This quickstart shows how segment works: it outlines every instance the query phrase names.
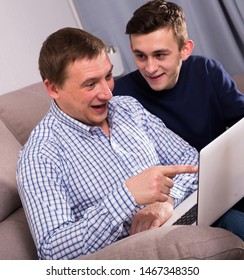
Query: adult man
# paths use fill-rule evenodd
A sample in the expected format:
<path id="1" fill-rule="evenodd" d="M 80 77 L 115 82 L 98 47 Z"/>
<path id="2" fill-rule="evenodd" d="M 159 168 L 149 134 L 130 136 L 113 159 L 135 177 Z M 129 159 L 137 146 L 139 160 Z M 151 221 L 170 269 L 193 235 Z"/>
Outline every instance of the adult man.
<path id="1" fill-rule="evenodd" d="M 39 69 L 48 93 L 53 100 L 49 112 L 35 129 L 20 154 L 17 171 L 17 181 L 20 194 L 40 259 L 71 259 L 95 252 L 128 235 L 156 227 L 145 219 L 145 223 L 133 222 L 134 216 L 142 211 L 152 212 L 151 209 L 161 209 L 162 216 L 160 225 L 172 214 L 173 205 L 177 205 L 196 189 L 198 154 L 189 144 L 166 128 L 162 121 L 148 112 L 132 97 L 112 97 L 114 82 L 112 76 L 112 66 L 107 55 L 105 47 L 101 40 L 82 30 L 73 28 L 64 28 L 50 35 L 42 46 L 39 59 Z"/>
<path id="2" fill-rule="evenodd" d="M 138 68 L 139 69 L 115 81 L 114 95 L 129 95 L 134 97 L 149 111 L 163 120 L 167 126 L 193 146 L 199 151 L 237 121 L 244 117 L 244 95 L 239 92 L 231 78 L 219 63 L 213 59 L 191 55 L 195 43 L 188 38 L 184 12 L 181 7 L 173 3 L 161 0 L 153 0 L 145 4 L 136 10 L 126 26 L 126 33 L 130 35 L 131 48 Z M 220 225 L 234 232 L 244 238 L 244 214 L 236 209 L 243 211 L 243 200 L 227 215 Z"/>

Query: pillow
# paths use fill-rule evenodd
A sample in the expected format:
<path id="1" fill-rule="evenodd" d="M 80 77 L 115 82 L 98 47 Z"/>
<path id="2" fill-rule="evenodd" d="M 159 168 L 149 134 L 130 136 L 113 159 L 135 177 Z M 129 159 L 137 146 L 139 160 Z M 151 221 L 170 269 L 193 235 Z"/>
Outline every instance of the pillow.
<path id="1" fill-rule="evenodd" d="M 16 168 L 18 157 L 19 152 L 21 148 L 20 144 L 6 127 L 0 119 L 0 132 L 1 130 L 0 137 L 0 221 L 1 221 L 10 214 L 16 209 L 21 206 L 21 205 L 17 189 L 16 178 Z"/>
<path id="2" fill-rule="evenodd" d="M 116 242 L 95 253 L 77 258 L 78 259 L 92 259 L 117 260 L 121 259 L 128 260 L 192 260 L 194 259 L 199 260 L 205 259 L 209 260 L 236 259 L 244 259 L 244 242 L 237 236 L 230 232 L 220 228 L 216 228 L 205 226 L 185 226 L 167 226 L 156 229 L 149 230 L 126 238 Z"/>
<path id="3" fill-rule="evenodd" d="M 21 144 L 22 145 L 26 142 L 28 138 L 30 133 L 33 129 L 46 113 L 48 111 L 50 104 L 50 99 L 42 82 L 39 82 L 26 87 L 6 94 L 0 95 L 0 117 L 3 122 Z"/>

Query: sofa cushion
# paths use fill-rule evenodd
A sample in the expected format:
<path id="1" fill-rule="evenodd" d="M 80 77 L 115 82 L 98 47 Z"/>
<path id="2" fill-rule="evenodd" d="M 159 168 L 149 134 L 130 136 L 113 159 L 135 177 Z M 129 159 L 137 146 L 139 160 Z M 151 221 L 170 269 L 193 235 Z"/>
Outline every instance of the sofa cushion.
<path id="1" fill-rule="evenodd" d="M 27 223 L 24 212 L 22 207 L 10 215 L 7 219 L 0 223 L 0 260 L 28 260 L 37 259 L 37 253 L 36 248 L 34 243 Z"/>
<path id="2" fill-rule="evenodd" d="M 244 73 L 240 74 L 237 74 L 233 76 L 233 79 L 236 83 L 237 87 L 240 91 L 240 92 L 244 93 Z"/>
<path id="3" fill-rule="evenodd" d="M 0 119 L 0 122 L 0 170 L 0 206 L 1 204 L 0 211 L 0 222 L 9 215 L 16 209 L 21 205 L 17 189 L 16 180 L 16 168 L 18 156 L 21 146 L 20 144 L 6 127 Z"/>
<path id="4" fill-rule="evenodd" d="M 22 146 L 28 138 L 30 133 L 33 129 L 46 113 L 48 111 L 50 103 L 50 99 L 42 82 L 39 82 L 18 90 L 4 94 L 0 96 L 0 118 L 21 144 Z"/>
<path id="5" fill-rule="evenodd" d="M 128 260 L 151 260 L 155 259 L 170 260 L 184 260 L 195 259 L 200 260 L 205 259 L 209 260 L 236 259 L 244 259 L 244 242 L 237 236 L 230 232 L 223 229 L 204 226 L 188 226 L 173 226 L 163 227 L 146 231 L 129 237 L 116 242 L 93 254 L 79 257 L 78 259 L 86 259 L 93 260 L 97 259 L 112 260 L 117 260 L 121 259 Z"/>

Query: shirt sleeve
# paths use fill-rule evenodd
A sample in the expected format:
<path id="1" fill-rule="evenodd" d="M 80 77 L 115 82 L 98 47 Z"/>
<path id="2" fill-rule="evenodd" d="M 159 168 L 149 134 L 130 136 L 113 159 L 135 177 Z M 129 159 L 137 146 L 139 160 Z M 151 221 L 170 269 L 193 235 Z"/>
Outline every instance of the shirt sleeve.
<path id="1" fill-rule="evenodd" d="M 196 149 L 189 145 L 187 142 L 170 130 L 163 125 L 162 126 L 161 120 L 154 122 L 156 126 L 152 130 L 156 131 L 155 140 L 158 144 L 158 152 L 162 165 L 191 165 L 196 166 L 198 165 L 199 155 Z M 198 183 L 198 173 L 185 173 L 176 175 L 174 179 L 174 185 L 171 190 L 170 194 L 174 199 L 174 208 L 180 203 L 187 197 L 197 189 Z M 159 140 L 160 138 L 164 140 Z"/>
<path id="2" fill-rule="evenodd" d="M 166 127 L 162 120 L 157 117 L 153 115 L 145 109 L 139 104 L 135 105 L 138 108 L 133 110 L 143 117 L 141 120 L 141 124 L 147 131 L 149 137 L 154 143 L 155 148 L 159 157 L 160 163 L 162 165 L 191 165 L 198 166 L 199 154 L 195 148 L 190 145 L 183 139 L 172 131 Z M 180 203 L 187 197 L 197 189 L 198 185 L 198 173 L 186 173 L 184 174 L 178 174 L 174 179 L 174 186 L 172 187 L 170 195 L 174 198 L 174 208 Z"/>
<path id="3" fill-rule="evenodd" d="M 98 203 L 84 211 L 81 219 L 76 219 L 68 198 L 66 191 L 67 186 L 64 185 L 64 178 L 62 169 L 50 159 L 40 156 L 27 161 L 25 157 L 20 157 L 17 170 L 17 178 L 20 196 L 38 252 L 39 259 L 72 259 L 81 255 L 92 253 L 116 241 L 120 236 L 125 222 L 131 220 L 131 216 L 139 207 L 123 184 L 110 193 Z"/>

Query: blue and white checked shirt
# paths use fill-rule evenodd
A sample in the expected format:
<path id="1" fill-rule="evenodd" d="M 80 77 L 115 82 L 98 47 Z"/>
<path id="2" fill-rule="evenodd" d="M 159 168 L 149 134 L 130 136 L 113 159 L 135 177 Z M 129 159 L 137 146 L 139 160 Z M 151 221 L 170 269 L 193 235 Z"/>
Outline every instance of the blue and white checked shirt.
<path id="1" fill-rule="evenodd" d="M 50 111 L 33 131 L 27 143 L 21 151 L 17 169 L 17 179 L 19 191 L 33 237 L 35 241 L 40 259 L 72 259 L 81 255 L 92 253 L 128 235 L 133 215 L 141 209 L 133 198 L 125 185 L 125 180 L 147 168 L 155 165 L 198 164 L 198 152 L 164 126 L 163 121 L 147 112 L 133 97 L 115 97 L 110 101 L 108 117 L 110 128 L 110 137 L 108 138 L 99 127 L 90 127 L 70 117 L 63 112 L 52 102 Z M 171 189 L 171 195 L 175 200 L 176 205 L 183 200 L 196 189 L 197 179 L 197 174 L 181 174 L 176 176 L 174 180 L 176 185 Z"/>

